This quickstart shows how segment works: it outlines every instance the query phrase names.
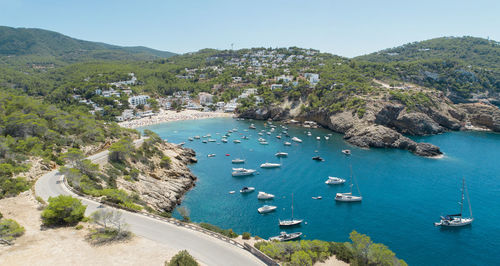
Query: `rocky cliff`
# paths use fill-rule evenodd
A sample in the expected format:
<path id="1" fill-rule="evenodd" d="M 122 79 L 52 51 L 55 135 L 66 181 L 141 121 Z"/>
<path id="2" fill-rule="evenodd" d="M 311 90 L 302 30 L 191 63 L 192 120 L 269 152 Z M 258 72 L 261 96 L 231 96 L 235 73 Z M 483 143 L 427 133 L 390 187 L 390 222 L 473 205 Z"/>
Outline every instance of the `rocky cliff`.
<path id="1" fill-rule="evenodd" d="M 188 164 L 196 162 L 195 153 L 192 149 L 185 148 L 175 144 L 161 142 L 153 145 L 161 152 L 142 160 L 130 161 L 130 165 L 134 168 L 139 170 L 139 174 L 135 181 L 129 181 L 122 178 L 117 180 L 118 187 L 139 195 L 140 198 L 150 207 L 157 211 L 172 211 L 181 200 L 185 193 L 193 187 L 197 178 L 193 175 L 188 167 Z M 162 163 L 164 157 L 170 158 L 168 163 L 165 158 Z"/>
<path id="2" fill-rule="evenodd" d="M 438 146 L 427 143 L 418 143 L 402 135 L 431 135 L 453 130 L 460 130 L 469 129 L 465 126 L 469 123 L 475 127 L 500 132 L 500 109 L 494 105 L 478 103 L 468 104 L 454 104 L 440 92 L 430 90 L 425 92 L 429 99 L 425 104 L 417 104 L 408 106 L 392 98 L 387 94 L 380 97 L 365 97 L 365 112 L 362 117 L 354 110 L 345 110 L 340 112 L 332 113 L 320 109 L 306 112 L 301 112 L 297 115 L 291 115 L 290 109 L 285 106 L 262 107 L 248 110 L 240 114 L 240 117 L 265 120 L 284 120 L 293 118 L 300 121 L 311 120 L 333 131 L 344 134 L 344 139 L 351 144 L 362 147 L 393 148 L 405 149 L 421 156 L 436 156 L 442 154 Z"/>

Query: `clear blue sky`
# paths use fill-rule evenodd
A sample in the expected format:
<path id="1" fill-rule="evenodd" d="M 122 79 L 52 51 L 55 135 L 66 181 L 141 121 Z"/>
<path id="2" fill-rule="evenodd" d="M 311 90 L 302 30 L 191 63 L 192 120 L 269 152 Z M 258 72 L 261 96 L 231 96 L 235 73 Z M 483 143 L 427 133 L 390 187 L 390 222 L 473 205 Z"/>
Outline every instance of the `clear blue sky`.
<path id="1" fill-rule="evenodd" d="M 0 0 L 0 25 L 16 27 L 34 27 L 56 31 L 76 38 L 126 46 L 140 45 L 178 53 L 196 51 L 203 48 L 229 49 L 232 42 L 235 49 L 253 47 L 282 47 L 295 46 L 318 49 L 322 51 L 350 57 L 364 54 L 410 42 L 445 36 L 460 36 L 467 35 L 500 40 L 500 0 L 431 0 L 394 1 L 376 0 L 357 1 L 353 0 L 311 0 L 307 1 L 289 0 L 247 0 L 243 1 L 209 0 L 188 1 L 149 0 L 90 0 L 82 1 L 60 0 Z"/>

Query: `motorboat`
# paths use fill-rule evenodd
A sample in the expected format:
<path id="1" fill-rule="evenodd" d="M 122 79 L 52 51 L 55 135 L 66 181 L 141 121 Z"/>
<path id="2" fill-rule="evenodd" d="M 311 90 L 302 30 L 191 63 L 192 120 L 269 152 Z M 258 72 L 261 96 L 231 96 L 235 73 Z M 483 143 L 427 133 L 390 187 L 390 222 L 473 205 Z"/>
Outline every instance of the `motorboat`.
<path id="1" fill-rule="evenodd" d="M 283 227 L 288 226 L 288 227 L 293 226 L 299 225 L 304 221 L 301 219 L 294 219 L 293 212 L 294 211 L 293 204 L 293 193 L 292 195 L 291 213 L 291 219 L 283 220 L 279 220 L 279 226 Z"/>
<path id="2" fill-rule="evenodd" d="M 261 132 L 259 132 L 258 135 L 262 136 L 264 134 Z"/>
<path id="3" fill-rule="evenodd" d="M 325 140 L 329 140 L 329 136 L 324 136 Z"/>
<path id="4" fill-rule="evenodd" d="M 191 137 L 188 138 L 189 141 L 193 141 L 194 139 Z"/>
<path id="5" fill-rule="evenodd" d="M 318 200 L 322 199 L 322 196 L 313 196 L 312 199 Z"/>
<path id="6" fill-rule="evenodd" d="M 216 142 L 216 140 L 214 139 L 208 139 L 208 142 Z"/>
<path id="7" fill-rule="evenodd" d="M 252 175 L 257 171 L 253 169 L 237 168 L 233 168 L 232 176 L 247 176 Z"/>
<path id="8" fill-rule="evenodd" d="M 316 140 L 320 141 L 318 140 L 320 140 L 322 139 L 318 136 L 317 135 Z"/>
<path id="9" fill-rule="evenodd" d="M 250 138 L 246 136 L 242 136 L 241 139 L 245 139 L 248 140 Z"/>
<path id="10" fill-rule="evenodd" d="M 249 129 L 256 129 L 255 125 L 253 124 L 252 123 L 249 127 Z"/>
<path id="11" fill-rule="evenodd" d="M 253 187 L 245 187 L 247 186 L 243 187 L 240 191 L 240 193 L 249 193 L 254 191 L 256 189 Z"/>
<path id="12" fill-rule="evenodd" d="M 241 143 L 241 141 L 239 140 L 233 140 L 234 143 Z"/>
<path id="13" fill-rule="evenodd" d="M 224 138 L 220 140 L 224 143 L 227 143 L 228 141 L 228 140 Z"/>
<path id="14" fill-rule="evenodd" d="M 265 141 L 267 140 L 263 138 L 259 138 L 258 141 L 261 142 Z"/>
<path id="15" fill-rule="evenodd" d="M 260 191 L 258 194 L 257 198 L 260 200 L 264 200 L 273 199 L 275 196 L 272 194 L 271 194 L 264 192 Z"/>
<path id="16" fill-rule="evenodd" d="M 291 143 L 289 142 L 284 142 L 284 145 L 287 146 L 291 146 Z"/>
<path id="17" fill-rule="evenodd" d="M 362 197 L 360 196 L 353 196 L 351 191 L 347 193 L 337 193 L 335 199 L 336 201 L 345 202 L 357 202 L 362 201 Z"/>
<path id="18" fill-rule="evenodd" d="M 207 134 L 206 137 L 209 138 L 211 137 L 211 134 Z"/>
<path id="19" fill-rule="evenodd" d="M 311 132 L 307 132 L 307 136 L 312 136 Z"/>
<path id="20" fill-rule="evenodd" d="M 260 165 L 261 168 L 276 168 L 281 166 L 281 164 L 277 163 L 271 163 L 267 162 Z"/>
<path id="21" fill-rule="evenodd" d="M 302 140 L 296 137 L 293 137 L 292 140 L 293 141 L 300 143 L 302 143 Z"/>
<path id="22" fill-rule="evenodd" d="M 277 241 L 281 242 L 295 240 L 300 238 L 302 234 L 301 232 L 297 232 L 291 233 L 289 234 L 285 232 L 281 232 L 280 235 L 272 237 L 269 238 L 269 241 Z"/>
<path id="23" fill-rule="evenodd" d="M 234 191 L 229 191 L 229 194 L 234 194 L 236 192 Z"/>
<path id="24" fill-rule="evenodd" d="M 260 144 L 263 145 L 267 145 L 270 144 L 266 141 L 261 141 Z"/>
<path id="25" fill-rule="evenodd" d="M 324 159 L 319 156 L 315 156 L 311 158 L 313 159 L 311 160 L 320 161 L 324 161 Z"/>
<path id="26" fill-rule="evenodd" d="M 262 214 L 264 213 L 268 213 L 276 210 L 278 208 L 275 206 L 269 205 L 265 205 L 263 206 L 259 208 L 258 207 L 258 212 Z"/>
<path id="27" fill-rule="evenodd" d="M 349 149 L 345 149 L 341 151 L 343 152 L 342 153 L 346 155 L 351 155 L 351 151 Z"/>
<path id="28" fill-rule="evenodd" d="M 271 132 L 267 132 L 267 135 L 271 135 Z"/>
<path id="29" fill-rule="evenodd" d="M 276 138 L 281 139 L 282 138 L 281 135 L 277 135 Z"/>
<path id="30" fill-rule="evenodd" d="M 284 152 L 277 152 L 275 155 L 275 156 L 280 157 L 287 157 L 288 155 L 288 153 Z"/>
<path id="31" fill-rule="evenodd" d="M 215 154 L 208 154 L 207 157 L 215 157 L 217 155 Z"/>
<path id="32" fill-rule="evenodd" d="M 341 178 L 336 177 L 332 177 L 330 176 L 329 175 L 328 180 L 325 181 L 325 184 L 332 185 L 338 184 L 342 184 L 346 182 L 346 180 Z"/>
<path id="33" fill-rule="evenodd" d="M 194 136 L 194 139 L 200 139 L 200 136 Z"/>
<path id="34" fill-rule="evenodd" d="M 208 143 L 207 140 L 202 140 L 202 143 Z"/>
<path id="35" fill-rule="evenodd" d="M 439 217 L 441 218 L 439 222 L 434 223 L 435 226 L 454 227 L 459 227 L 469 225 L 474 221 L 474 219 L 472 215 L 470 200 L 467 189 L 465 185 L 465 178 L 463 178 L 462 191 L 461 202 L 459 202 L 460 206 L 460 212 L 459 214 L 455 214 L 443 216 Z M 467 198 L 467 199 L 469 207 L 470 217 L 463 217 L 463 209 L 464 197 L 466 194 Z"/>
<path id="36" fill-rule="evenodd" d="M 245 163 L 245 159 L 235 158 L 237 159 L 233 159 L 231 162 L 234 164 L 238 164 Z"/>

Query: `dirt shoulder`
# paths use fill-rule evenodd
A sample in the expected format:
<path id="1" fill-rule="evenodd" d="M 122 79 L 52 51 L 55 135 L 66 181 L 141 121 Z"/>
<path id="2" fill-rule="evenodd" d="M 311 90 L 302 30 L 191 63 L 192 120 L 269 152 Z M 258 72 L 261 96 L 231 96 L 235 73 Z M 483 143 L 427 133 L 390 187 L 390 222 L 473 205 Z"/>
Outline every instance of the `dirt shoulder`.
<path id="1" fill-rule="evenodd" d="M 26 229 L 25 234 L 16 240 L 14 246 L 0 246 L 0 265 L 127 265 L 162 265 L 180 250 L 171 250 L 163 245 L 139 236 L 135 236 L 129 241 L 96 247 L 89 244 L 84 239 L 87 232 L 87 223 L 82 230 L 77 230 L 73 227 L 55 229 L 41 230 L 40 210 L 38 210 L 39 203 L 34 199 L 31 191 L 27 191 L 16 197 L 0 200 L 0 210 L 5 218 L 10 218 L 15 220 Z"/>

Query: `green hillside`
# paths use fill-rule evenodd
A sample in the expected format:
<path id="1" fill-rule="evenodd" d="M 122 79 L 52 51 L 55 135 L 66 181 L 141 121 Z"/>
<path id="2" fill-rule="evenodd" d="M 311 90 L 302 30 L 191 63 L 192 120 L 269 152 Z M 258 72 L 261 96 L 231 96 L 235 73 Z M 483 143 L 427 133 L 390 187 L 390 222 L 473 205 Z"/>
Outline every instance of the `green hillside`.
<path id="1" fill-rule="evenodd" d="M 175 55 L 174 53 L 156 50 L 140 46 L 138 47 L 123 47 L 101 43 L 85 41 L 72 38 L 59 33 L 41 29 L 21 28 L 16 28 L 0 26 L 0 58 L 4 64 L 13 65 L 19 65 L 32 63 L 44 65 L 51 64 L 61 64 L 78 62 L 96 60 L 148 60 L 160 58 L 166 58 Z"/>

